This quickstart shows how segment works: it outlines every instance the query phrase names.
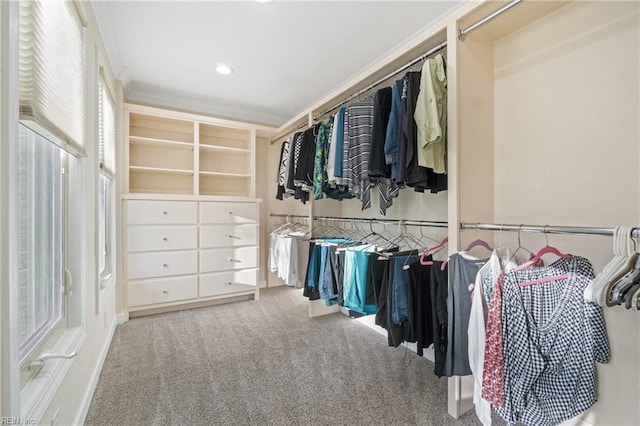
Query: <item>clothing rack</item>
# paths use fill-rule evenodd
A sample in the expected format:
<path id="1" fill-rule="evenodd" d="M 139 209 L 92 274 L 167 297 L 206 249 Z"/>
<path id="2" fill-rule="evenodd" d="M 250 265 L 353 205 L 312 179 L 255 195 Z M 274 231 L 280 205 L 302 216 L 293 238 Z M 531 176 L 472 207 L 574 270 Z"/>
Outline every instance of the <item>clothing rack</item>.
<path id="1" fill-rule="evenodd" d="M 302 218 L 309 219 L 309 216 L 307 215 L 300 215 L 282 214 L 276 214 L 272 213 L 271 212 L 270 217 L 274 217 L 293 218 Z"/>
<path id="2" fill-rule="evenodd" d="M 394 224 L 412 226 L 437 227 L 440 228 L 448 228 L 448 223 L 441 221 L 426 221 L 416 220 L 394 219 L 361 218 L 351 217 L 342 217 L 320 216 L 314 216 L 314 220 L 345 222 L 388 224 Z"/>
<path id="3" fill-rule="evenodd" d="M 447 40 L 437 45 L 418 57 L 406 64 L 372 83 L 363 89 L 359 90 L 342 101 L 314 116 L 314 121 L 332 111 L 344 105 L 350 101 L 367 92 L 387 80 L 443 49 L 447 47 Z M 466 36 L 505 12 L 522 3 L 525 0 L 513 0 L 500 8 L 472 24 L 465 28 L 458 30 L 458 37 L 461 41 L 465 40 Z M 303 123 L 294 129 L 287 132 L 288 133 L 294 132 L 308 126 L 308 123 Z M 276 140 L 280 139 L 285 135 L 278 135 L 270 141 L 270 145 L 274 144 Z"/>
<path id="4" fill-rule="evenodd" d="M 377 80 L 373 83 L 349 96 L 344 100 L 325 110 L 318 115 L 314 116 L 314 120 L 327 114 L 346 104 L 350 101 L 376 87 L 380 84 L 425 59 L 443 49 L 447 46 L 447 42 L 444 41 L 408 63 L 381 78 Z"/>
<path id="5" fill-rule="evenodd" d="M 388 225 L 395 224 L 412 226 L 436 227 L 441 228 L 448 228 L 448 222 L 440 221 L 404 220 L 406 219 L 386 219 L 370 218 L 346 217 L 324 216 L 313 216 L 313 220 L 320 220 L 330 222 L 344 222 L 378 224 Z M 272 214 L 271 212 L 270 216 L 273 217 L 300 218 L 309 219 L 309 216 L 300 215 Z"/>
<path id="6" fill-rule="evenodd" d="M 564 234 L 613 236 L 616 228 L 598 227 L 560 226 L 541 225 L 525 225 L 486 223 L 460 223 L 460 229 L 473 229 L 480 230 L 503 231 L 528 232 L 533 232 L 549 234 Z M 632 237 L 636 238 L 640 237 L 640 228 L 633 228 Z"/>
<path id="7" fill-rule="evenodd" d="M 463 29 L 458 29 L 458 38 L 463 42 L 467 35 L 495 18 L 505 12 L 518 5 L 525 0 L 512 0 L 512 1 L 503 6 L 492 13 L 488 15 L 477 21 L 471 25 Z"/>
<path id="8" fill-rule="evenodd" d="M 291 130 L 288 130 L 286 133 L 280 134 L 270 140 L 270 145 L 273 145 L 276 141 L 281 139 L 286 136 L 296 132 L 306 127 L 309 127 L 308 122 L 306 122 L 299 125 Z"/>

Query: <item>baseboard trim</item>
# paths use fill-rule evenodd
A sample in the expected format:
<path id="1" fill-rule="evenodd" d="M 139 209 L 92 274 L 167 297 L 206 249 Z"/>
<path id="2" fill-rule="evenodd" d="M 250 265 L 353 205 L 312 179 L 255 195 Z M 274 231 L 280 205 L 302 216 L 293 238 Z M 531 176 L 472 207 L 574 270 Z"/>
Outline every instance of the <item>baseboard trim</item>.
<path id="1" fill-rule="evenodd" d="M 115 318 L 116 320 L 117 325 L 121 325 L 125 323 L 128 319 L 125 313 L 118 313 Z"/>
<path id="2" fill-rule="evenodd" d="M 81 425 L 85 423 L 86 419 L 97 384 L 113 337 L 117 325 L 124 323 L 124 314 L 116 314 L 111 324 L 107 338 L 104 343 L 98 362 L 92 373 L 91 380 L 87 391 L 81 404 L 81 409 L 74 424 Z"/>

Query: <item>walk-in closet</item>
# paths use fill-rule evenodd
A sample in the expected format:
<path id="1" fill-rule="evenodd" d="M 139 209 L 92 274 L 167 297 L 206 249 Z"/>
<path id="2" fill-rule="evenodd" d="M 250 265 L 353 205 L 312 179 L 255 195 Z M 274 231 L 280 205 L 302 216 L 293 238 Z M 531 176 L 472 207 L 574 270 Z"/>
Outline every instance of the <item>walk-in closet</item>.
<path id="1" fill-rule="evenodd" d="M 333 2 L 267 0 L 193 3 L 18 0 L 0 3 L 0 104 L 1 362 L 0 413 L 4 424 L 75 425 L 245 424 L 250 425 L 634 425 L 640 422 L 640 8 L 639 0 L 532 0 Z"/>

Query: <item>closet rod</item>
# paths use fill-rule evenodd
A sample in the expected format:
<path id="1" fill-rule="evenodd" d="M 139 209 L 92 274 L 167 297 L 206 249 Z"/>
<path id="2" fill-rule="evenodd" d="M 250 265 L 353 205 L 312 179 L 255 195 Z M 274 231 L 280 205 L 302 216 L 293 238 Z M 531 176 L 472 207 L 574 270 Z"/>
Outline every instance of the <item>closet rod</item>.
<path id="1" fill-rule="evenodd" d="M 408 220 L 400 219 L 388 219 L 368 218 L 346 217 L 315 216 L 314 215 L 314 220 L 316 220 L 346 222 L 372 223 L 383 224 L 398 224 L 412 226 L 438 227 L 443 228 L 448 228 L 448 222 L 434 221 Z"/>
<path id="2" fill-rule="evenodd" d="M 277 135 L 270 140 L 270 145 L 272 145 L 278 140 L 292 133 L 294 133 L 303 128 L 308 127 L 309 127 L 308 123 L 302 123 L 297 127 L 284 133 Z"/>
<path id="3" fill-rule="evenodd" d="M 270 216 L 273 217 L 295 218 L 302 218 L 309 219 L 309 216 L 307 215 L 300 215 L 282 214 L 278 214 L 270 213 Z"/>
<path id="4" fill-rule="evenodd" d="M 355 98 L 377 86 L 392 77 L 407 69 L 437 52 L 443 49 L 447 46 L 447 42 L 444 41 L 408 63 L 379 79 L 365 88 L 360 90 L 346 98 L 346 99 L 330 108 L 326 109 L 314 118 L 315 119 L 322 117 L 328 113 L 344 105 Z"/>
<path id="5" fill-rule="evenodd" d="M 488 22 L 492 20 L 496 17 L 516 6 L 523 2 L 525 0 L 512 0 L 512 1 L 503 6 L 492 13 L 477 21 L 471 25 L 463 29 L 458 29 L 458 38 L 463 42 L 468 34 L 474 31 Z"/>
<path id="6" fill-rule="evenodd" d="M 481 230 L 504 231 L 509 231 L 536 232 L 550 234 L 565 234 L 592 235 L 613 236 L 616 228 L 596 227 L 562 226 L 536 225 L 524 225 L 507 224 L 485 223 L 460 223 L 460 229 L 474 229 Z M 640 236 L 640 229 L 634 228 L 632 235 L 635 239 Z"/>

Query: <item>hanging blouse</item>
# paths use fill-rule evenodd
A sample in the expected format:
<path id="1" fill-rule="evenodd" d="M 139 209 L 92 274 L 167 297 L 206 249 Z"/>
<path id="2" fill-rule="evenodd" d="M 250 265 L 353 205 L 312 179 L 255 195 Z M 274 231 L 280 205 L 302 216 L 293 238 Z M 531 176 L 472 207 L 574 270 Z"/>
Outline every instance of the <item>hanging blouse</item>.
<path id="1" fill-rule="evenodd" d="M 414 117 L 417 124 L 418 140 L 418 165 L 432 169 L 435 173 L 442 174 L 446 173 L 446 146 L 447 124 L 447 83 L 444 59 L 440 53 L 434 58 L 428 59 L 424 64 L 421 71 L 421 85 Z"/>
<path id="2" fill-rule="evenodd" d="M 391 178 L 391 171 L 389 165 L 385 162 L 384 144 L 391 110 L 392 98 L 392 87 L 387 87 L 379 90 L 375 93 L 374 100 L 373 120 L 371 140 L 371 153 L 368 168 L 368 172 L 369 176 L 374 178 L 381 177 Z"/>
<path id="3" fill-rule="evenodd" d="M 349 162 L 349 170 L 351 174 L 350 193 L 362 201 L 362 210 L 368 209 L 371 205 L 370 194 L 370 182 L 368 174 L 368 166 L 370 154 L 370 147 L 373 124 L 373 99 L 369 98 L 360 102 L 354 103 L 347 108 L 348 121 L 346 121 L 346 126 L 349 142 L 348 154 Z"/>
<path id="4" fill-rule="evenodd" d="M 287 140 L 281 145 L 281 150 L 279 164 L 279 169 L 276 181 L 277 187 L 276 199 L 282 200 L 285 193 L 286 175 L 288 168 L 289 146 L 289 140 Z"/>
<path id="5" fill-rule="evenodd" d="M 398 170 L 398 138 L 399 134 L 398 132 L 400 117 L 402 82 L 404 80 L 397 80 L 392 87 L 392 100 L 391 110 L 387 127 L 385 138 L 384 150 L 386 163 L 391 167 L 391 178 L 396 181 Z"/>
<path id="6" fill-rule="evenodd" d="M 462 376 L 471 374 L 471 369 L 469 365 L 468 348 L 468 331 L 471 309 L 473 284 L 480 269 L 489 259 L 475 260 L 469 259 L 458 253 L 450 256 L 448 264 L 449 268 L 450 287 L 447 300 L 448 326 L 448 340 L 445 370 L 447 376 L 457 375 Z"/>
<path id="7" fill-rule="evenodd" d="M 320 124 L 318 130 L 315 154 L 314 158 L 313 177 L 313 187 L 312 192 L 315 200 L 321 199 L 323 196 L 323 184 L 326 180 L 326 160 L 328 151 L 332 118 L 329 118 Z"/>
<path id="8" fill-rule="evenodd" d="M 485 319 L 488 309 L 488 305 L 485 301 L 488 287 L 491 291 L 503 270 L 502 258 L 506 260 L 504 270 L 508 271 L 516 267 L 517 263 L 511 259 L 508 249 L 496 249 L 492 253 L 488 261 L 479 271 L 476 277 L 472 294 L 473 299 L 470 314 L 468 330 L 468 349 L 469 363 L 474 379 L 474 394 L 473 398 L 476 414 L 484 426 L 491 426 L 491 407 L 489 402 L 482 397 L 482 386 L 484 363 L 484 355 L 486 338 L 485 329 Z"/>
<path id="9" fill-rule="evenodd" d="M 584 257 L 574 256 L 569 258 L 561 258 L 547 267 L 526 269 L 507 273 L 503 285 L 503 321 L 505 368 L 505 404 L 501 414 L 509 421 L 519 421 L 527 425 L 554 425 L 573 417 L 596 403 L 596 372 L 595 362 L 607 362 L 609 358 L 608 340 L 601 307 L 583 300 L 583 290 L 594 278 L 592 265 Z M 569 278 L 539 284 L 523 285 L 530 281 L 563 275 L 567 274 Z"/>

